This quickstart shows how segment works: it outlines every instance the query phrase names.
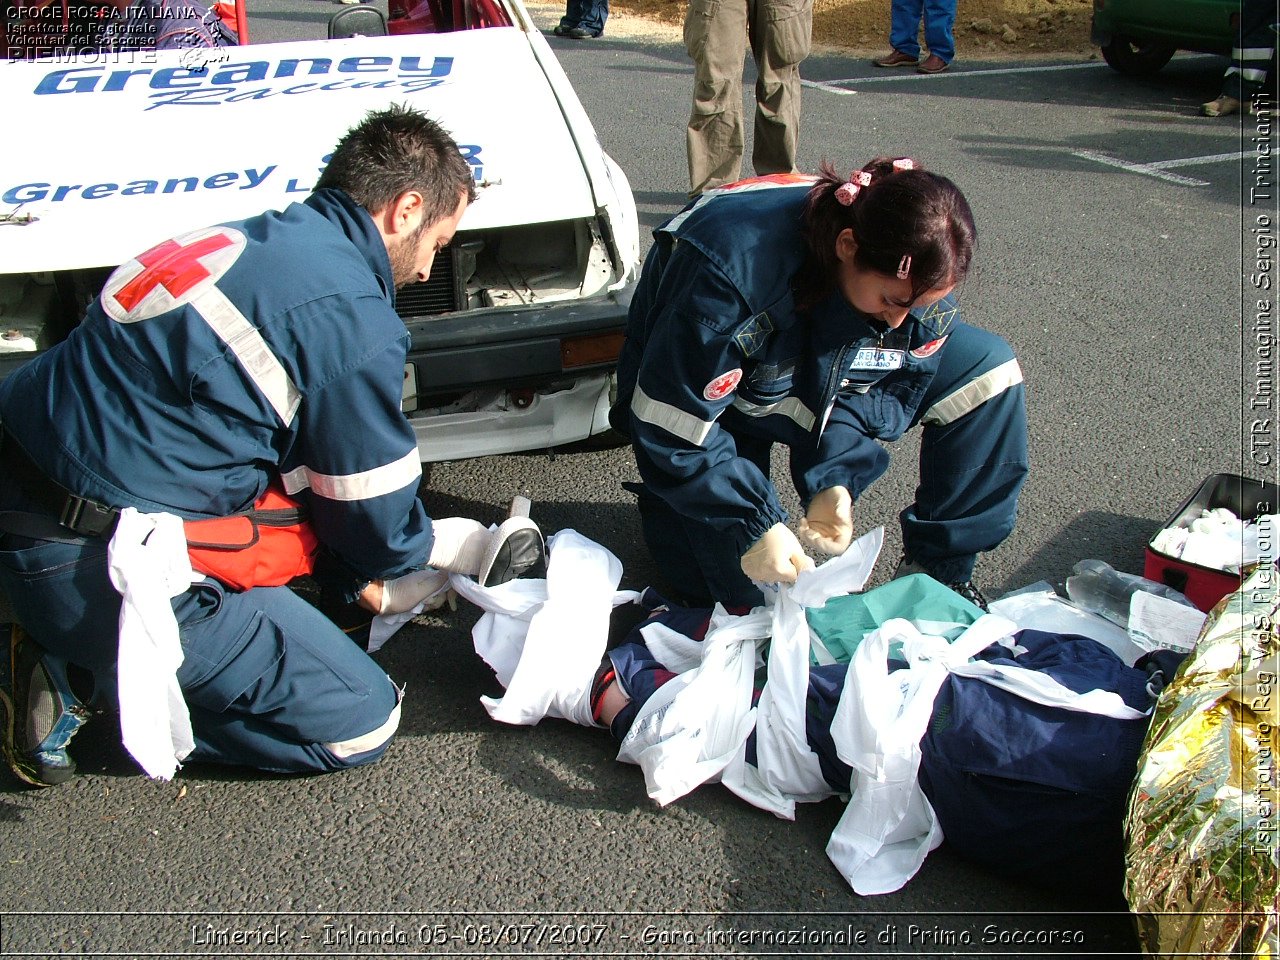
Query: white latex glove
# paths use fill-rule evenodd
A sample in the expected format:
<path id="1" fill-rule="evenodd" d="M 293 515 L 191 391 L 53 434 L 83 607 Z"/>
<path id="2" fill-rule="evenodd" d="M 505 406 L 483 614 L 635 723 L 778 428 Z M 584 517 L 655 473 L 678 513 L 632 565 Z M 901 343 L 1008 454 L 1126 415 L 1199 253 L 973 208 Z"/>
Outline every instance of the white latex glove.
<path id="1" fill-rule="evenodd" d="M 844 486 L 835 486 L 817 493 L 811 501 L 805 518 L 800 523 L 799 538 L 803 543 L 829 556 L 841 556 L 849 547 L 853 532 L 852 516 L 853 512 L 853 502 L 849 492 Z"/>
<path id="2" fill-rule="evenodd" d="M 412 572 L 398 578 L 383 581 L 379 615 L 400 614 L 410 611 L 436 593 L 437 595 L 427 609 L 436 609 L 448 600 L 449 591 L 441 589 L 447 584 L 447 575 L 437 570 L 427 569 Z"/>
<path id="3" fill-rule="evenodd" d="M 805 553 L 798 539 L 785 524 L 777 523 L 766 532 L 741 558 L 741 568 L 750 579 L 763 583 L 794 583 L 800 573 L 814 567 L 814 563 Z"/>
<path id="4" fill-rule="evenodd" d="M 486 526 L 472 519 L 460 517 L 433 519 L 432 528 L 434 538 L 428 564 L 435 569 L 472 576 L 479 574 L 492 534 Z"/>

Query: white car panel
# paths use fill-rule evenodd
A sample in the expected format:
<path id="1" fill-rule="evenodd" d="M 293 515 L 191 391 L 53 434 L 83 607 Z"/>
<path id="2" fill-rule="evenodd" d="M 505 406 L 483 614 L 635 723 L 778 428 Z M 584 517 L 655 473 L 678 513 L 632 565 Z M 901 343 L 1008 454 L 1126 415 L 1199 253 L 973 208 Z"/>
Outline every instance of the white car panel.
<path id="1" fill-rule="evenodd" d="M 582 377 L 567 389 L 536 394 L 527 406 L 516 406 L 506 391 L 478 392 L 465 398 L 460 409 L 426 415 L 410 413 L 409 421 L 415 432 L 422 462 L 438 462 L 543 449 L 583 440 L 608 430 L 608 415 L 614 392 L 614 377 L 610 374 L 595 374 Z"/>
<path id="2" fill-rule="evenodd" d="M 519 0 L 500 0 L 516 26 L 440 33 L 251 45 L 223 50 L 143 51 L 0 63 L 0 95 L 11 136 L 0 154 L 0 373 L 17 368 L 9 361 L 50 345 L 67 330 L 67 307 L 93 294 L 106 269 L 179 232 L 255 215 L 306 198 L 337 138 L 369 111 L 402 101 L 422 110 L 448 128 L 473 167 L 479 195 L 460 225 L 459 242 L 442 277 L 403 291 L 397 303 L 415 340 L 406 368 L 403 409 L 415 431 L 424 462 L 543 449 L 605 432 L 615 377 L 607 361 L 569 363 L 566 345 L 619 336 L 638 269 L 640 229 L 628 178 L 604 151 L 563 69 Z"/>
<path id="3" fill-rule="evenodd" d="M 0 229 L 0 262 L 6 272 L 35 272 L 117 264 L 176 232 L 278 209 L 307 196 L 336 138 L 370 110 L 401 101 L 422 109 L 449 129 L 474 167 L 480 194 L 462 221 L 462 230 L 594 216 L 601 204 L 617 206 L 624 238 L 635 216 L 628 189 L 596 197 L 587 174 L 610 185 L 602 152 L 584 112 L 541 35 L 512 27 L 448 33 L 254 45 L 221 51 L 228 59 L 191 69 L 189 51 L 144 51 L 0 65 L 0 103 L 4 103 L 10 140 L 0 157 L 0 212 L 36 219 Z M 586 135 L 576 135 L 566 121 L 581 123 Z M 569 107 L 556 100 L 562 83 Z M 47 132 L 21 138 L 22 130 Z"/>

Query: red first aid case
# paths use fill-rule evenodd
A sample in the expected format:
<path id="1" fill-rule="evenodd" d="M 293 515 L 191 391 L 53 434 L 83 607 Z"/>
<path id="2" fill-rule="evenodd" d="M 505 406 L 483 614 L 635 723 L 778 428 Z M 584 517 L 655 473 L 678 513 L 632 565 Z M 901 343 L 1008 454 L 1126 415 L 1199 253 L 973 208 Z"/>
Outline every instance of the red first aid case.
<path id="1" fill-rule="evenodd" d="M 1203 511 L 1225 507 L 1244 520 L 1251 520 L 1263 515 L 1280 512 L 1280 485 L 1230 474 L 1214 474 L 1205 479 L 1164 524 L 1161 528 L 1186 526 Z M 1145 552 L 1144 577 L 1168 585 L 1181 592 L 1200 609 L 1207 612 L 1225 595 L 1237 589 L 1241 583 L 1240 575 L 1186 561 L 1160 552 L 1149 542 Z"/>

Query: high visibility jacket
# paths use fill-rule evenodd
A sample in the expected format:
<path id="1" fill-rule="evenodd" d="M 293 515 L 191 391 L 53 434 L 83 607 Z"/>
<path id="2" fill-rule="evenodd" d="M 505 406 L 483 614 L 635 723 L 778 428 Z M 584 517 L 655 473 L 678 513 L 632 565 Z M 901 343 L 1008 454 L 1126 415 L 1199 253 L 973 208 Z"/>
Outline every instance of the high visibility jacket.
<path id="1" fill-rule="evenodd" d="M 393 307 L 392 273 L 386 247 L 370 215 L 339 190 L 322 190 L 285 210 L 198 231 L 167 241 L 116 269 L 72 335 L 0 383 L 0 421 L 45 473 L 78 495 L 119 508 L 173 512 L 186 519 L 228 516 L 248 510 L 274 477 L 282 478 L 284 490 L 307 508 L 318 538 L 363 578 L 389 578 L 425 565 L 432 541 L 430 521 L 416 495 L 422 469 L 413 431 L 399 408 L 409 335 Z"/>
<path id="2" fill-rule="evenodd" d="M 790 447 L 792 477 L 803 504 L 830 486 L 843 485 L 856 497 L 884 472 L 890 458 L 877 441 L 897 440 L 912 422 L 939 364 L 949 329 L 959 322 L 959 310 L 951 295 L 926 308 L 914 309 L 895 331 L 857 310 L 836 290 L 805 312 L 797 310 L 793 285 L 809 252 L 802 230 L 802 212 L 813 179 L 773 178 L 706 194 L 658 230 L 630 310 L 627 338 L 619 366 L 619 398 L 611 416 L 615 427 L 631 436 L 644 485 L 679 512 L 734 535 L 740 553 L 786 516 L 773 484 L 759 466 L 760 450 L 774 441 Z"/>

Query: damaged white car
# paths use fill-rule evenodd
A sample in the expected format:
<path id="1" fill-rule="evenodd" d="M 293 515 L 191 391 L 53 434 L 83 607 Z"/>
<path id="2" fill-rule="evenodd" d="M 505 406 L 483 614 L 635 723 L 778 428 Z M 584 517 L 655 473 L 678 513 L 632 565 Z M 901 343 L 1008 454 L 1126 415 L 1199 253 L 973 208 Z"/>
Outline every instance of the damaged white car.
<path id="1" fill-rule="evenodd" d="M 189 50 L 137 50 L 0 62 L 0 92 L 11 136 L 0 160 L 0 377 L 67 335 L 114 266 L 160 241 L 191 229 L 283 207 L 307 195 L 337 138 L 369 111 L 394 101 L 415 105 L 450 129 L 473 168 L 479 195 L 428 280 L 400 290 L 395 305 L 412 337 L 403 402 L 425 462 L 547 448 L 604 433 L 626 312 L 638 270 L 639 242 L 634 200 L 623 171 L 605 153 L 563 70 L 518 0 L 458 0 L 433 19 L 425 2 L 405 34 L 224 47 L 202 61 Z"/>

